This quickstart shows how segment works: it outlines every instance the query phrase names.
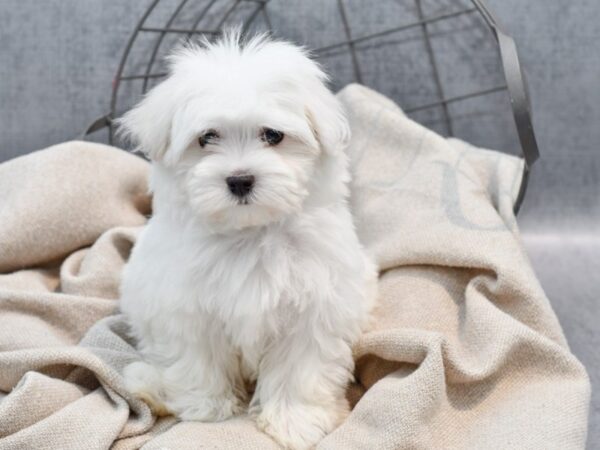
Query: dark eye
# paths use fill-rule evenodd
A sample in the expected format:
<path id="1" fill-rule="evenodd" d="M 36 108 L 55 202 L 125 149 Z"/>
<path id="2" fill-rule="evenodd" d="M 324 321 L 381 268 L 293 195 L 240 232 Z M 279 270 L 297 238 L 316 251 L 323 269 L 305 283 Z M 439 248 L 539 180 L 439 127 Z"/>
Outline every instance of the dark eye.
<path id="1" fill-rule="evenodd" d="M 261 135 L 261 139 L 268 144 L 273 146 L 278 144 L 282 141 L 284 137 L 284 133 L 273 129 L 267 128 L 263 128 Z"/>
<path id="2" fill-rule="evenodd" d="M 208 130 L 208 131 L 199 137 L 198 141 L 200 146 L 203 147 L 208 144 L 213 143 L 215 140 L 219 138 L 219 134 L 214 130 Z"/>

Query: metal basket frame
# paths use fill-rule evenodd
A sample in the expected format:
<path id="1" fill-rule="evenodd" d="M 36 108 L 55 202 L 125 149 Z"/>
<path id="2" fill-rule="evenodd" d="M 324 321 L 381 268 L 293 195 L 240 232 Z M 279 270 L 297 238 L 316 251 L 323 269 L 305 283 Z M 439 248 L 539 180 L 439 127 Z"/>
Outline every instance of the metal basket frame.
<path id="1" fill-rule="evenodd" d="M 404 109 L 407 114 L 428 109 L 441 107 L 444 121 L 449 134 L 453 135 L 452 120 L 448 108 L 449 104 L 506 90 L 509 94 L 514 119 L 524 161 L 520 189 L 514 205 L 514 213 L 518 213 L 526 193 L 530 168 L 540 156 L 532 123 L 530 102 L 527 86 L 518 55 L 515 42 L 502 28 L 483 0 L 470 0 L 473 6 L 448 13 L 425 17 L 421 0 L 415 0 L 419 20 L 370 34 L 356 37 L 352 33 L 347 14 L 344 0 L 336 0 L 346 39 L 310 51 L 317 54 L 337 48 L 347 47 L 350 51 L 352 68 L 356 82 L 362 83 L 361 68 L 355 46 L 359 43 L 391 34 L 420 27 L 423 32 L 425 46 L 435 83 L 437 101 Z M 479 13 L 490 28 L 498 44 L 498 48 L 506 83 L 498 86 L 492 86 L 486 89 L 451 97 L 445 95 L 438 66 L 431 42 L 430 24 L 473 13 Z M 94 121 L 83 134 L 87 135 L 105 127 L 109 127 L 109 143 L 113 142 L 113 120 L 123 112 L 116 109 L 121 82 L 127 80 L 142 80 L 142 94 L 148 91 L 149 80 L 166 77 L 168 73 L 153 71 L 162 42 L 168 34 L 182 34 L 187 40 L 196 35 L 213 36 L 220 34 L 223 26 L 234 11 L 243 3 L 253 3 L 257 5 L 242 24 L 242 32 L 246 32 L 260 13 L 269 29 L 272 28 L 267 6 L 270 0 L 233 0 L 212 29 L 199 29 L 199 24 L 218 0 L 210 0 L 202 7 L 189 28 L 176 28 L 172 26 L 178 16 L 190 0 L 181 0 L 167 20 L 165 27 L 152 27 L 145 25 L 148 18 L 161 0 L 153 0 L 137 24 L 126 45 L 113 80 L 109 113 Z M 124 74 L 124 69 L 134 43 L 141 33 L 153 33 L 158 35 L 153 47 L 144 73 L 136 74 Z"/>

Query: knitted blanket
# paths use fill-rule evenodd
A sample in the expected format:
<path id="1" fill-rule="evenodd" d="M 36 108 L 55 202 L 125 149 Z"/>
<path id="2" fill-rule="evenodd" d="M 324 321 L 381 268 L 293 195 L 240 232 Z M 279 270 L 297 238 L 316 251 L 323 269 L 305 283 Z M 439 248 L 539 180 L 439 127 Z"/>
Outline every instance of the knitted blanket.
<path id="1" fill-rule="evenodd" d="M 439 136 L 407 118 L 395 104 L 362 86 L 351 85 L 338 94 L 348 110 L 353 133 L 350 149 L 353 175 L 351 204 L 360 238 L 381 268 L 378 309 L 374 328 L 363 336 L 354 349 L 356 381 L 347 388 L 353 411 L 342 425 L 319 443 L 318 449 L 584 449 L 590 388 L 585 368 L 571 354 L 553 310 L 533 272 L 520 241 L 512 206 L 519 188 L 522 160 Z M 138 358 L 118 309 L 119 274 L 151 209 L 146 182 L 148 163 L 130 154 L 98 143 L 68 142 L 0 164 L 0 443 L 0 449 L 192 448 L 267 449 L 278 447 L 244 415 L 221 423 L 177 422 L 173 417 L 155 418 L 145 404 L 129 395 L 123 384 L 122 368 Z"/>

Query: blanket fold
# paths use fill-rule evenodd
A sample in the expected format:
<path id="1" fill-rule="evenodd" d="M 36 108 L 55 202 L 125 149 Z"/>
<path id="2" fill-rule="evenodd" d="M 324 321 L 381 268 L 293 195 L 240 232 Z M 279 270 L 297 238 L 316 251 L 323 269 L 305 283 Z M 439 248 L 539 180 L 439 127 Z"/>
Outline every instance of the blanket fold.
<path id="1" fill-rule="evenodd" d="M 347 390 L 354 409 L 345 422 L 318 445 L 319 449 L 582 449 L 585 445 L 590 387 L 585 369 L 570 352 L 561 328 L 522 248 L 512 206 L 520 186 L 522 159 L 474 147 L 456 139 L 445 139 L 407 118 L 393 102 L 362 86 L 350 85 L 338 94 L 349 113 L 353 136 L 349 151 L 353 175 L 351 204 L 360 238 L 381 268 L 375 326 L 355 345 L 356 381 Z M 112 147 L 82 142 L 69 142 L 0 164 L 0 303 L 0 449 L 193 448 L 266 449 L 279 447 L 244 416 L 220 423 L 180 423 L 171 417 L 156 419 L 146 405 L 126 392 L 121 374 L 123 367 L 138 358 L 117 305 L 120 272 L 150 211 L 146 161 Z"/>

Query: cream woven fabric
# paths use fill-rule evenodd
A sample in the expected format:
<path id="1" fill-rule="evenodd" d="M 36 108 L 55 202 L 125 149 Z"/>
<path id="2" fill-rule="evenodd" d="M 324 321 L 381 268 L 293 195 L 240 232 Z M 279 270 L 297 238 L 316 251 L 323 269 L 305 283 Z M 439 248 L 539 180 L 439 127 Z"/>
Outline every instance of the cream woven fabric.
<path id="1" fill-rule="evenodd" d="M 348 419 L 318 445 L 323 449 L 582 449 L 585 443 L 590 387 L 585 370 L 570 351 L 550 305 L 534 275 L 521 244 L 512 210 L 522 167 L 519 159 L 442 138 L 406 118 L 394 103 L 363 87 L 351 85 L 339 93 L 350 114 L 354 138 L 350 149 L 353 171 L 352 202 L 360 237 L 381 267 L 380 296 L 375 326 L 355 347 L 357 382 L 347 390 L 354 408 Z M 147 163 L 131 155 L 99 144 L 70 142 L 0 164 L 0 356 L 0 449 L 22 449 L 169 448 L 271 449 L 278 446 L 243 417 L 217 424 L 177 423 L 171 417 L 155 421 L 146 405 L 128 396 L 119 371 L 137 357 L 116 309 L 120 271 L 150 208 L 146 192 Z"/>

